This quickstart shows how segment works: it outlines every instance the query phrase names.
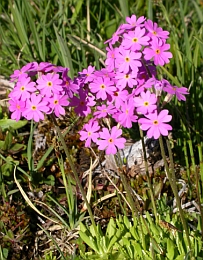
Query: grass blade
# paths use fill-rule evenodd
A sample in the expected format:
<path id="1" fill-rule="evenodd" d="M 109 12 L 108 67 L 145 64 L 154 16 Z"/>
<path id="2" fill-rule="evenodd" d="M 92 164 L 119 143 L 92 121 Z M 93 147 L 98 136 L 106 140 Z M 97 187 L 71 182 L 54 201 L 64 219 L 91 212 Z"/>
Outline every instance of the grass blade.
<path id="1" fill-rule="evenodd" d="M 54 26 L 55 33 L 57 38 L 58 46 L 59 44 L 59 51 L 61 55 L 60 54 L 62 65 L 65 67 L 70 68 L 70 75 L 73 79 L 74 75 L 74 72 L 71 56 L 69 49 L 66 42 L 65 41 L 62 37 L 58 34 L 56 26 Z"/>
<path id="2" fill-rule="evenodd" d="M 32 7 L 28 0 L 23 0 L 24 5 L 25 9 L 26 16 L 32 33 L 34 39 L 34 43 L 36 48 L 34 49 L 36 50 L 38 54 L 38 58 L 42 61 L 45 61 L 45 54 L 43 53 L 41 43 L 39 38 L 39 34 L 36 29 L 36 27 L 32 14 L 31 15 Z"/>

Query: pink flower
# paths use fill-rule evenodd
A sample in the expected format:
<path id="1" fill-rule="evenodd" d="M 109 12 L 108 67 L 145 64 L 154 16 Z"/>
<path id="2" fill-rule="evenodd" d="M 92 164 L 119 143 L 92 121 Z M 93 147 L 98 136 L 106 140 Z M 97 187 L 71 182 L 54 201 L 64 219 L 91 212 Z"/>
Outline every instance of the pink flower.
<path id="1" fill-rule="evenodd" d="M 140 97 L 134 97 L 135 105 L 137 108 L 137 112 L 144 114 L 144 115 L 148 113 L 152 113 L 157 107 L 156 103 L 157 101 L 156 95 L 155 94 L 151 94 L 150 91 L 145 92 L 141 92 Z"/>
<path id="2" fill-rule="evenodd" d="M 104 104 L 101 106 L 97 106 L 96 109 L 98 111 L 94 112 L 94 117 L 97 118 L 103 118 L 110 114 L 111 115 L 115 113 L 116 111 L 117 113 L 117 110 L 114 105 L 110 104 L 111 105 L 107 106 Z"/>
<path id="3" fill-rule="evenodd" d="M 19 79 L 19 80 L 15 86 L 13 90 L 9 95 L 9 97 L 17 99 L 22 99 L 20 100 L 25 101 L 27 99 L 29 99 L 32 92 L 36 91 L 35 84 L 35 82 L 31 82 L 30 83 L 31 79 L 30 77 L 27 77 L 27 73 L 26 75 L 22 75 Z"/>
<path id="4" fill-rule="evenodd" d="M 48 112 L 50 109 L 47 101 L 42 101 L 42 97 L 39 95 L 37 96 L 36 94 L 32 93 L 30 99 L 29 98 L 26 102 L 26 107 L 22 114 L 27 120 L 31 120 L 32 118 L 35 122 L 39 122 L 40 118 L 42 120 L 44 120 L 44 114 L 41 112 Z"/>
<path id="5" fill-rule="evenodd" d="M 122 138 L 118 138 L 121 136 L 122 132 L 122 130 L 117 128 L 115 125 L 110 132 L 107 128 L 103 128 L 99 135 L 101 139 L 97 141 L 99 151 L 100 150 L 106 150 L 106 154 L 116 154 L 117 152 L 117 148 L 119 149 L 123 149 L 125 145 L 126 139 L 121 137 Z"/>
<path id="6" fill-rule="evenodd" d="M 121 27 L 123 26 L 119 26 L 116 32 L 114 34 L 113 32 L 112 38 L 111 38 L 108 40 L 104 42 L 104 44 L 108 43 L 112 45 L 116 43 L 117 42 L 124 31 L 125 30 Z"/>
<path id="7" fill-rule="evenodd" d="M 63 90 L 62 85 L 62 81 L 63 80 L 59 79 L 59 74 L 55 74 L 49 73 L 45 75 L 40 76 L 42 77 L 37 80 L 37 89 L 39 89 L 41 94 L 44 96 L 51 97 L 54 93 L 56 94 L 60 94 L 60 90 L 61 92 Z"/>
<path id="8" fill-rule="evenodd" d="M 145 46 L 149 44 L 148 41 L 149 43 L 150 38 L 147 36 L 143 36 L 145 35 L 145 31 L 144 27 L 142 30 L 140 27 L 135 27 L 137 28 L 133 31 L 129 31 L 129 32 L 124 34 L 124 39 L 122 43 L 122 45 L 124 48 L 125 49 L 130 49 L 132 51 L 141 50 L 142 46 Z"/>
<path id="9" fill-rule="evenodd" d="M 19 70 L 15 70 L 13 74 L 10 76 L 11 80 L 12 81 L 13 81 L 20 78 L 21 76 L 26 77 L 27 77 L 26 71 L 27 72 L 34 67 L 33 62 L 32 62 L 30 63 L 29 63 L 24 66 Z"/>
<path id="10" fill-rule="evenodd" d="M 147 67 L 151 75 L 154 77 L 156 76 L 156 66 L 152 65 L 150 61 L 146 61 L 146 65 L 141 65 L 143 66 L 139 68 L 139 73 L 138 71 L 137 77 L 138 85 L 140 86 L 144 84 L 149 78 L 150 76 L 146 68 Z"/>
<path id="11" fill-rule="evenodd" d="M 138 123 L 140 123 L 140 128 L 143 130 L 148 130 L 147 132 L 147 136 L 150 138 L 154 137 L 154 139 L 158 139 L 160 136 L 161 135 L 166 136 L 168 135 L 168 131 L 173 129 L 172 128 L 171 125 L 167 124 L 166 123 L 171 121 L 172 117 L 171 115 L 168 115 L 168 110 L 162 110 L 157 116 L 157 111 L 156 111 L 153 113 L 144 116 L 147 118 L 142 118 L 138 120 Z"/>
<path id="12" fill-rule="evenodd" d="M 118 71 L 121 72 L 128 73 L 131 69 L 134 74 L 137 74 L 138 70 L 138 67 L 141 67 L 142 65 L 140 61 L 137 59 L 140 59 L 142 55 L 140 52 L 133 52 L 129 50 L 125 50 L 122 46 L 121 48 L 120 46 L 119 51 L 116 56 L 115 65 L 116 68 L 118 68 Z"/>
<path id="13" fill-rule="evenodd" d="M 108 69 L 104 68 L 100 69 L 102 70 L 95 71 L 94 76 L 96 77 L 94 78 L 99 77 L 100 77 L 112 79 L 114 78 L 115 74 L 113 71 L 109 71 Z"/>
<path id="14" fill-rule="evenodd" d="M 145 21 L 145 25 L 144 23 L 146 29 L 149 31 L 148 36 L 150 36 L 152 39 L 158 37 L 163 39 L 167 39 L 169 34 L 169 32 L 167 31 L 162 31 L 164 30 L 160 27 L 158 27 L 157 23 L 154 23 L 150 20 Z"/>
<path id="15" fill-rule="evenodd" d="M 115 108 L 118 108 L 123 105 L 123 102 L 127 99 L 128 95 L 129 94 L 127 90 L 118 89 L 113 93 L 112 97 L 112 101 L 111 102 L 115 104 Z"/>
<path id="16" fill-rule="evenodd" d="M 169 58 L 172 58 L 172 54 L 171 52 L 167 52 L 165 51 L 170 49 L 170 44 L 165 44 L 165 42 L 156 38 L 151 42 L 151 44 L 150 48 L 145 48 L 143 52 L 144 54 L 144 58 L 147 60 L 152 60 L 150 59 L 154 58 L 154 64 L 157 65 L 163 66 L 164 64 L 169 63 Z"/>
<path id="17" fill-rule="evenodd" d="M 92 82 L 94 78 L 94 75 L 95 67 L 90 66 L 89 65 L 87 69 L 83 69 L 83 71 L 78 73 L 80 74 L 80 75 L 85 77 L 84 83 Z"/>
<path id="18" fill-rule="evenodd" d="M 68 106 L 69 102 L 68 100 L 68 96 L 66 95 L 62 96 L 57 94 L 54 94 L 54 96 L 50 98 L 44 99 L 45 100 L 49 102 L 49 106 L 57 117 L 60 117 L 60 115 L 65 115 L 65 109 L 61 106 Z"/>
<path id="19" fill-rule="evenodd" d="M 126 29 L 128 30 L 132 29 L 137 26 L 142 26 L 142 25 L 146 18 L 143 16 L 142 16 L 137 19 L 135 15 L 130 16 L 132 17 L 126 17 L 126 20 L 127 24 L 123 24 L 122 27 L 122 29 Z"/>
<path id="20" fill-rule="evenodd" d="M 110 46 L 106 48 L 107 52 L 107 57 L 105 61 L 105 64 L 108 70 L 109 71 L 113 71 L 115 67 L 115 60 L 116 54 L 118 50 L 118 48 L 113 48 L 111 44 Z"/>
<path id="21" fill-rule="evenodd" d="M 179 87 L 170 85 L 168 81 L 168 84 L 164 87 L 164 91 L 165 91 L 170 94 L 172 95 L 176 95 L 176 96 L 179 101 L 184 100 L 182 101 L 186 101 L 186 99 L 184 95 L 185 95 L 189 94 L 188 89 L 184 87 Z"/>
<path id="22" fill-rule="evenodd" d="M 91 145 L 91 141 L 95 142 L 96 143 L 99 136 L 98 130 L 100 129 L 100 126 L 99 126 L 97 121 L 92 120 L 91 119 L 88 123 L 83 126 L 83 130 L 79 131 L 80 136 L 80 140 L 82 141 L 86 140 L 85 145 L 85 147 L 90 147 Z"/>
<path id="23" fill-rule="evenodd" d="M 94 97 L 88 96 L 88 93 L 82 89 L 79 90 L 79 95 L 78 97 L 74 96 L 73 97 L 71 100 L 70 105 L 71 106 L 75 107 L 75 112 L 80 116 L 86 116 L 91 113 L 91 109 L 90 107 L 95 105 Z"/>
<path id="24" fill-rule="evenodd" d="M 49 62 L 40 62 L 38 65 L 37 62 L 35 62 L 36 65 L 35 70 L 38 72 L 47 72 L 53 69 L 53 64 Z"/>
<path id="25" fill-rule="evenodd" d="M 80 87 L 77 81 L 78 80 L 74 80 L 74 81 L 70 78 L 69 77 L 64 75 L 62 79 L 63 79 L 62 85 L 64 93 L 65 94 L 66 94 L 71 98 L 72 98 L 74 94 L 78 93 L 78 91 Z"/>
<path id="26" fill-rule="evenodd" d="M 22 113 L 25 109 L 25 102 L 20 100 L 10 99 L 9 102 L 9 110 L 14 113 L 11 114 L 11 119 L 16 119 L 14 120 L 19 121 L 21 117 Z"/>
<path id="27" fill-rule="evenodd" d="M 117 120 L 123 127 L 130 128 L 132 127 L 132 122 L 137 122 L 137 118 L 138 118 L 134 113 L 134 109 L 135 107 L 133 98 L 132 97 L 123 103 L 123 104 L 120 109 L 120 111 L 118 115 L 116 115 L 117 119 Z"/>
<path id="28" fill-rule="evenodd" d="M 135 87 L 137 85 L 136 74 L 134 74 L 131 72 L 125 73 L 121 72 L 117 72 L 115 77 L 118 81 L 116 82 L 116 86 L 120 89 L 124 89 L 127 85 L 131 88 Z"/>
<path id="29" fill-rule="evenodd" d="M 106 100 L 107 98 L 107 94 L 111 96 L 116 89 L 114 85 L 114 82 L 112 81 L 108 78 L 98 77 L 97 79 L 96 77 L 92 83 L 90 83 L 90 90 L 92 93 L 96 93 L 96 98 L 99 99 Z"/>

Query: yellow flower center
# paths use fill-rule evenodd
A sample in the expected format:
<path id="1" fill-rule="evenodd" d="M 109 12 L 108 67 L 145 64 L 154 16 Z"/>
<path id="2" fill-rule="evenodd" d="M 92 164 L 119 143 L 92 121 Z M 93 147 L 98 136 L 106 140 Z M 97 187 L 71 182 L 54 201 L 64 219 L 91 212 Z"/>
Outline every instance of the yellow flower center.
<path id="1" fill-rule="evenodd" d="M 152 34 L 157 35 L 157 32 L 155 31 L 153 31 Z"/>
<path id="2" fill-rule="evenodd" d="M 58 100 L 54 100 L 54 103 L 55 105 L 58 104 Z"/>
<path id="3" fill-rule="evenodd" d="M 113 143 L 113 139 L 111 137 L 108 141 L 109 143 Z"/>
<path id="4" fill-rule="evenodd" d="M 130 58 L 129 57 L 125 57 L 125 61 L 128 62 L 130 62 Z"/>
<path id="5" fill-rule="evenodd" d="M 20 105 L 18 105 L 15 107 L 19 110 L 20 109 Z"/>
<path id="6" fill-rule="evenodd" d="M 153 123 L 154 125 L 158 125 L 159 121 L 158 123 L 158 120 L 154 120 Z"/>
<path id="7" fill-rule="evenodd" d="M 132 40 L 134 43 L 138 42 L 138 39 L 137 38 L 133 38 Z"/>
<path id="8" fill-rule="evenodd" d="M 20 90 L 23 91 L 25 90 L 25 87 L 23 86 L 21 86 Z"/>
<path id="9" fill-rule="evenodd" d="M 129 73 L 128 75 L 127 73 L 124 77 L 126 78 L 124 79 L 129 79 L 130 77 Z"/>
<path id="10" fill-rule="evenodd" d="M 92 132 L 88 132 L 88 136 L 91 136 Z"/>
<path id="11" fill-rule="evenodd" d="M 51 81 L 48 81 L 47 84 L 48 87 L 51 87 L 53 85 Z"/>
<path id="12" fill-rule="evenodd" d="M 158 48 L 155 52 L 156 54 L 160 54 L 160 50 Z"/>
<path id="13" fill-rule="evenodd" d="M 148 106 L 149 104 L 148 100 L 147 102 L 146 100 L 144 103 L 144 106 Z"/>
<path id="14" fill-rule="evenodd" d="M 101 89 L 105 89 L 107 87 L 103 84 L 101 85 L 100 86 Z"/>
<path id="15" fill-rule="evenodd" d="M 36 110 L 38 108 L 34 105 L 32 105 L 31 108 L 32 110 Z"/>

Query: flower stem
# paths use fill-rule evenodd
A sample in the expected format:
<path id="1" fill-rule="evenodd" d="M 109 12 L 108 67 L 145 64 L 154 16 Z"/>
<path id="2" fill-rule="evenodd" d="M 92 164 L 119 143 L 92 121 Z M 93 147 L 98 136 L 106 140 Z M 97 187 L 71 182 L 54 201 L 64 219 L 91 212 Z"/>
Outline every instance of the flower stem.
<path id="1" fill-rule="evenodd" d="M 153 185 L 152 187 L 151 179 L 149 174 L 147 158 L 145 144 L 144 139 L 144 135 L 142 130 L 139 126 L 140 135 L 142 144 L 142 147 L 144 155 L 145 168 L 146 172 L 147 181 L 149 188 L 151 200 L 154 214 L 157 224 L 158 222 L 158 217 L 156 207 L 154 196 Z"/>
<path id="2" fill-rule="evenodd" d="M 52 114 L 51 117 L 54 123 L 59 139 L 60 140 L 66 155 L 70 166 L 74 175 L 76 182 L 79 188 L 85 203 L 87 207 L 88 212 L 93 226 L 94 228 L 95 234 L 97 234 L 97 230 L 92 211 L 87 199 L 86 196 L 85 192 L 82 186 L 79 178 L 75 167 L 73 162 L 66 144 L 64 138 L 62 134 L 55 118 Z"/>
<path id="3" fill-rule="evenodd" d="M 122 168 L 122 161 L 119 151 L 117 154 L 118 158 L 115 157 L 117 156 L 114 156 L 116 163 L 119 169 L 118 171 L 125 189 L 127 197 L 127 199 L 131 207 L 132 215 L 134 221 L 135 223 L 135 216 L 137 219 L 141 230 L 142 242 L 142 244 L 145 251 L 146 249 L 146 245 L 144 232 L 142 226 L 142 222 L 141 222 L 139 213 L 135 203 L 136 203 L 134 199 L 133 198 L 132 192 L 132 188 L 130 187 L 124 174 Z"/>
<path id="4" fill-rule="evenodd" d="M 161 151 L 162 157 L 164 161 L 165 169 L 167 173 L 170 185 L 174 194 L 176 200 L 177 206 L 179 210 L 180 215 L 182 224 L 186 234 L 186 238 L 188 243 L 189 248 L 191 251 L 191 243 L 190 241 L 188 228 L 184 215 L 183 208 L 182 210 L 180 199 L 178 194 L 178 190 L 176 182 L 173 159 L 172 153 L 169 141 L 167 139 L 167 146 L 169 154 L 170 164 L 170 170 L 167 162 L 164 148 L 162 136 L 161 137 L 160 135 L 159 140 Z"/>

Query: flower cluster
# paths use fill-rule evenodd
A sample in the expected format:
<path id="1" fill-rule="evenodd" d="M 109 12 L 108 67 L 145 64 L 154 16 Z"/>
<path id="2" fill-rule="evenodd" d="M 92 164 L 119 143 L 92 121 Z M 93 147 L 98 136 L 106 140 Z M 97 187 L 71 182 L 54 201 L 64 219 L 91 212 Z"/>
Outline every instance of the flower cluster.
<path id="1" fill-rule="evenodd" d="M 61 67 L 57 67 L 50 63 L 46 62 L 42 62 L 39 64 L 36 62 L 31 62 L 26 65 L 19 70 L 14 71 L 14 72 L 11 76 L 12 81 L 17 81 L 13 90 L 9 95 L 10 99 L 9 101 L 10 105 L 11 117 L 12 119 L 19 120 L 22 116 L 28 120 L 32 119 L 36 122 L 44 119 L 44 113 L 48 114 L 53 113 L 58 117 L 61 115 L 65 115 L 65 111 L 64 107 L 69 105 L 69 98 L 73 93 L 77 93 L 77 88 L 71 87 L 71 83 L 69 86 L 70 77 L 69 79 L 67 75 L 68 69 Z"/>
<path id="2" fill-rule="evenodd" d="M 111 138 L 107 130 L 101 132 L 99 128 L 99 123 L 102 118 L 111 118 L 118 123 L 118 127 L 131 128 L 133 123 L 138 122 L 142 130 L 146 130 L 148 137 L 157 139 L 160 135 L 167 136 L 172 127 L 169 123 L 172 117 L 166 109 L 162 110 L 164 103 L 169 102 L 175 94 L 178 100 L 186 100 L 184 95 L 188 94 L 187 88 L 183 87 L 172 86 L 166 79 L 158 80 L 156 77 L 156 65 L 162 66 L 168 62 L 172 55 L 169 51 L 170 45 L 165 42 L 169 36 L 169 32 L 164 30 L 150 20 L 143 17 L 138 18 L 134 15 L 126 18 L 126 23 L 119 26 L 117 30 L 110 39 L 104 43 L 108 43 L 107 52 L 107 57 L 105 61 L 106 67 L 98 71 L 94 71 L 94 68 L 90 66 L 80 74 L 84 76 L 84 81 L 88 83 L 89 93 L 95 96 L 95 112 L 93 112 L 93 117 L 90 122 L 86 124 L 80 132 L 81 140 L 86 140 L 85 146 L 90 147 L 92 141 L 97 143 L 100 149 L 101 138 L 105 139 L 106 151 L 110 152 L 108 149 Z M 160 103 L 161 98 L 165 94 L 162 106 Z M 120 145 L 120 140 L 115 140 L 115 144 Z M 111 149 L 110 153 L 117 152 Z"/>
<path id="3" fill-rule="evenodd" d="M 85 147 L 90 147 L 93 142 L 97 144 L 99 150 L 105 150 L 107 154 L 115 154 L 117 150 L 124 148 L 125 142 L 125 138 L 121 137 L 122 132 L 121 128 L 131 128 L 133 123 L 138 122 L 142 130 L 147 131 L 147 136 L 157 139 L 160 135 L 167 136 L 172 127 L 169 123 L 172 118 L 167 109 L 163 109 L 164 104 L 176 96 L 179 101 L 186 100 L 185 95 L 188 94 L 187 88 L 183 87 L 172 86 L 166 79 L 158 80 L 156 67 L 165 65 L 172 56 L 170 50 L 170 45 L 166 42 L 170 32 L 164 30 L 150 20 L 143 17 L 138 18 L 134 15 L 126 18 L 126 23 L 119 26 L 117 30 L 110 39 L 105 42 L 108 46 L 106 47 L 107 55 L 105 62 L 105 67 L 100 70 L 95 70 L 95 67 L 91 66 L 79 73 L 77 77 L 72 80 L 67 76 L 68 68 L 57 67 L 52 64 L 43 62 L 39 64 L 35 62 L 27 64 L 20 70 L 16 70 L 10 79 L 17 81 L 14 89 L 10 94 L 10 110 L 12 113 L 11 118 L 18 120 L 22 116 L 29 120 L 32 119 L 37 122 L 44 117 L 44 113 L 48 114 L 53 113 L 58 117 L 65 114 L 64 106 L 74 107 L 75 112 L 80 116 L 84 116 L 91 115 L 89 122 L 85 124 L 80 132 L 80 139 L 85 142 Z M 112 122 L 117 123 L 117 126 L 111 126 Z M 161 104 L 160 99 L 165 101 Z"/>

